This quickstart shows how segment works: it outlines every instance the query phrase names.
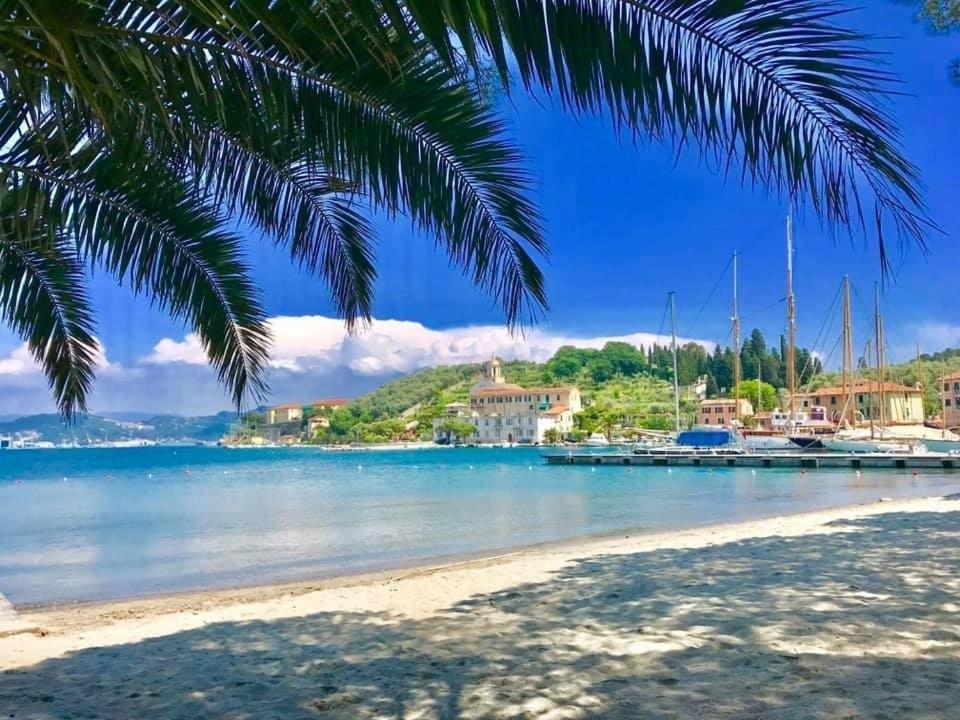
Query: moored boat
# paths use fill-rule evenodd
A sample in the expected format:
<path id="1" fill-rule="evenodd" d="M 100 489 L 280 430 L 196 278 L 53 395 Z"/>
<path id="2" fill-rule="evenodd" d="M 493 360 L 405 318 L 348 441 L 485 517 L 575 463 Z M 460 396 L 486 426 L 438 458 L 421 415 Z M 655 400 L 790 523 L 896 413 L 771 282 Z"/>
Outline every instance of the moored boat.
<path id="1" fill-rule="evenodd" d="M 604 434 L 599 432 L 593 432 L 585 441 L 584 445 L 591 447 L 606 447 L 610 446 L 610 442 Z"/>

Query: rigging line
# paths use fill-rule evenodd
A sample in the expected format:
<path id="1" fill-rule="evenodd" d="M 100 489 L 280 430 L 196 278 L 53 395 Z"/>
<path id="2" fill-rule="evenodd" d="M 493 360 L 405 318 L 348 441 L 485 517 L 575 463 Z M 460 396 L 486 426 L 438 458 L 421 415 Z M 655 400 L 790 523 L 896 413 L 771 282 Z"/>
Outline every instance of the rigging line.
<path id="1" fill-rule="evenodd" d="M 747 306 L 747 313 L 754 313 L 758 314 L 766 312 L 784 303 L 786 299 L 785 297 L 782 297 L 777 300 L 765 306 L 761 307 L 755 307 Z"/>
<path id="2" fill-rule="evenodd" d="M 657 341 L 656 346 L 659 347 L 661 338 L 662 338 L 664 326 L 669 309 L 669 293 L 667 299 L 664 306 L 664 310 L 661 321 L 657 336 Z"/>
<path id="3" fill-rule="evenodd" d="M 712 299 L 722 280 L 723 280 L 733 261 L 733 255 L 731 255 L 729 260 L 717 279 L 707 298 L 696 314 L 693 320 L 687 328 L 686 337 L 692 337 L 692 333 L 703 312 Z"/>
<path id="4" fill-rule="evenodd" d="M 828 320 L 831 328 L 835 319 L 835 311 L 838 303 L 843 291 L 844 284 L 842 280 L 828 310 L 820 329 L 812 345 L 812 350 L 808 355 L 807 360 L 799 375 L 802 379 L 810 366 L 814 358 L 813 352 L 816 352 L 822 334 L 823 340 L 825 344 L 827 341 L 827 336 L 823 334 L 825 330 L 828 330 L 827 326 Z"/>
<path id="5" fill-rule="evenodd" d="M 868 326 L 872 324 L 874 319 L 875 311 L 872 306 L 872 303 L 867 304 L 860 295 L 855 284 L 851 284 L 854 297 L 859 305 L 860 309 L 863 313 L 862 319 L 865 318 L 867 322 Z"/>

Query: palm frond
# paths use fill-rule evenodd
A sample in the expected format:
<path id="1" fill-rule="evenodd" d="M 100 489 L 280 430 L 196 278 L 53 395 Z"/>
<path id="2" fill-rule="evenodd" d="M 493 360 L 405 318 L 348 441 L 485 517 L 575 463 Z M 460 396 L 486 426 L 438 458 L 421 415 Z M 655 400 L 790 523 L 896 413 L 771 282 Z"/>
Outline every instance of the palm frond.
<path id="1" fill-rule="evenodd" d="M 88 107 L 64 90 L 77 84 L 68 68 L 60 79 L 44 70 L 45 82 L 65 86 L 49 95 L 62 98 L 53 115 L 70 120 L 114 108 L 102 125 L 110 137 L 123 118 L 140 112 L 135 128 L 144 146 L 169 149 L 162 132 L 172 135 L 174 150 L 157 154 L 185 158 L 184 146 L 208 145 L 207 133 L 245 141 L 245 150 L 261 158 L 275 156 L 280 145 L 286 168 L 271 164 L 285 176 L 285 190 L 301 195 L 292 178 L 333 173 L 387 212 L 409 214 L 418 226 L 436 236 L 453 261 L 500 302 L 511 325 L 536 317 L 546 305 L 542 276 L 531 255 L 545 249 L 537 212 L 526 196 L 531 179 L 519 169 L 522 157 L 506 139 L 503 127 L 460 82 L 456 73 L 432 60 L 422 47 L 385 36 L 352 51 L 369 20 L 349 10 L 351 3 L 325 5 L 324 16 L 342 13 L 333 35 L 328 23 L 308 23 L 297 17 L 286 23 L 277 20 L 300 3 L 278 4 L 269 22 L 261 10 L 216 4 L 217 13 L 237 10 L 228 40 L 221 27 L 207 28 L 209 3 L 185 3 L 175 15 L 150 20 L 141 14 L 114 25 L 103 25 L 115 2 L 98 16 L 70 22 L 70 45 L 92 68 L 102 68 L 102 92 Z M 295 258 L 322 260 L 316 268 L 330 281 L 329 272 L 353 271 L 353 277 L 337 277 L 331 284 L 337 307 L 355 309 L 345 314 L 349 323 L 368 314 L 368 300 L 344 295 L 352 285 L 358 289 L 372 259 L 368 232 L 354 208 L 336 196 L 325 200 L 313 190 L 314 205 L 332 204 L 331 216 L 345 228 L 338 245 L 352 252 L 333 263 L 327 234 L 291 237 Z M 195 162 L 177 167 L 180 172 L 205 181 L 251 166 L 201 167 Z M 236 133 L 237 116 L 256 114 L 266 135 Z M 265 218 L 262 210 L 246 205 L 249 197 L 233 195 L 231 204 L 253 218 Z M 347 41 L 342 52 L 322 53 L 321 48 Z M 388 62 L 372 60 L 368 47 L 380 48 L 374 55 Z M 151 122 L 143 115 L 152 113 L 165 123 Z M 177 135 L 177 121 L 190 132 Z M 326 27 L 323 44 L 314 37 Z M 329 223 L 316 223 L 316 228 L 331 229 Z M 17 28 L 31 27 L 26 19 Z"/>
<path id="2" fill-rule="evenodd" d="M 867 48 L 870 37 L 839 25 L 842 9 L 834 3 L 809 0 L 517 0 L 470 0 L 460 3 L 425 0 L 357 0 L 362 4 L 403 7 L 404 15 L 388 14 L 392 21 L 406 24 L 399 32 L 410 33 L 415 25 L 451 66 L 462 51 L 476 64 L 491 58 L 508 84 L 514 62 L 524 87 L 553 91 L 571 112 L 608 114 L 616 126 L 647 137 L 671 140 L 678 148 L 691 141 L 723 168 L 739 161 L 741 179 L 768 187 L 792 202 L 809 205 L 829 227 L 877 235 L 882 265 L 888 269 L 887 230 L 891 223 L 900 241 L 911 240 L 924 247 L 926 233 L 935 227 L 926 215 L 917 168 L 902 155 L 894 122 L 884 106 L 884 97 L 896 90 L 894 77 L 884 70 L 877 55 Z"/>
<path id="3" fill-rule="evenodd" d="M 84 287 L 83 271 L 69 242 L 34 223 L 24 228 L 13 198 L 5 193 L 0 203 L 0 317 L 26 342 L 31 353 L 45 374 L 58 406 L 65 419 L 72 420 L 76 414 L 86 412 L 86 398 L 92 385 L 97 354 L 97 344 L 93 336 L 93 318 Z"/>
<path id="4" fill-rule="evenodd" d="M 75 244 L 75 251 L 84 262 L 99 265 L 129 283 L 134 292 L 147 294 L 158 307 L 188 321 L 198 335 L 222 383 L 231 392 L 236 406 L 265 397 L 269 338 L 255 290 L 243 261 L 240 238 L 222 229 L 223 218 L 197 194 L 151 162 L 117 164 L 117 158 L 90 145 L 51 166 L 38 161 L 46 158 L 36 146 L 40 143 L 27 134 L 0 163 L 0 172 L 7 195 L 18 207 L 28 209 L 23 222 L 32 228 L 48 223 L 60 228 Z M 72 144 L 67 141 L 57 139 L 48 144 L 60 147 Z M 48 126 L 49 136 L 56 136 L 59 128 Z"/>

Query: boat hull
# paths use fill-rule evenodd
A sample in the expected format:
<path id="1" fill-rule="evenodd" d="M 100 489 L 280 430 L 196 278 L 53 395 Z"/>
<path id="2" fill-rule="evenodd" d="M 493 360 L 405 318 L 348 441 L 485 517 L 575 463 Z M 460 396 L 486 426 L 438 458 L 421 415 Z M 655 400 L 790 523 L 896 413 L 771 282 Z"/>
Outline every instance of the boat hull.
<path id="1" fill-rule="evenodd" d="M 883 440 L 840 439 L 834 438 L 821 441 L 825 448 L 833 452 L 854 453 L 908 453 L 912 450 L 908 444 Z"/>
<path id="2" fill-rule="evenodd" d="M 743 447 L 747 450 L 756 451 L 796 451 L 799 447 L 789 438 L 784 436 L 770 435 L 748 435 L 743 438 L 742 443 Z"/>

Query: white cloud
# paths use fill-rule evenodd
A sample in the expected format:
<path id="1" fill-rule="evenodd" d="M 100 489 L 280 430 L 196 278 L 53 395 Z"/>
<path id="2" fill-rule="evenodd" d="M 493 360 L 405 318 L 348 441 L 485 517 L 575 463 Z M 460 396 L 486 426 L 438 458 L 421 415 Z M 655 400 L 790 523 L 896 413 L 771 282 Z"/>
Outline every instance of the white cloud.
<path id="1" fill-rule="evenodd" d="M 0 358 L 0 375 L 17 375 L 30 374 L 40 371 L 29 350 L 27 343 L 23 343 L 11 351 L 6 357 Z"/>
<path id="2" fill-rule="evenodd" d="M 669 342 L 669 338 L 648 333 L 592 337 L 536 329 L 521 337 L 512 336 L 501 326 L 471 326 L 438 330 L 413 321 L 376 320 L 369 329 L 350 336 L 339 319 L 321 316 L 283 316 L 269 320 L 273 341 L 270 376 L 270 403 L 326 396 L 349 397 L 368 391 L 398 375 L 433 365 L 483 361 L 494 354 L 509 359 L 546 360 L 562 345 L 599 348 L 609 340 L 622 340 L 636 345 Z M 147 413 L 206 414 L 229 408 L 232 404 L 208 364 L 201 345 L 194 334 L 179 339 L 161 338 L 147 355 L 127 366 L 109 361 L 102 345 L 99 352 L 97 378 L 89 404 L 93 412 L 137 411 Z M 46 381 L 23 344 L 0 358 L 0 414 L 26 414 L 55 411 Z M 711 350 L 713 343 L 702 343 Z"/>
<path id="3" fill-rule="evenodd" d="M 26 342 L 14 348 L 6 357 L 0 357 L 0 375 L 22 375 L 39 374 L 41 370 L 40 366 L 35 360 Z M 96 345 L 94 360 L 98 374 L 111 373 L 115 374 L 124 371 L 122 366 L 111 362 L 107 359 L 105 349 L 98 339 L 94 338 Z"/>
<path id="4" fill-rule="evenodd" d="M 916 335 L 922 347 L 926 347 L 934 351 L 950 347 L 960 347 L 960 325 L 945 323 L 923 323 L 917 327 Z"/>
<path id="5" fill-rule="evenodd" d="M 394 320 L 375 320 L 368 329 L 349 334 L 340 320 L 322 316 L 275 317 L 269 321 L 272 336 L 271 367 L 295 372 L 320 371 L 342 368 L 362 376 L 380 376 L 407 372 L 434 365 L 481 361 L 495 354 L 507 359 L 546 360 L 562 345 L 600 348 L 608 341 L 619 340 L 637 345 L 669 342 L 668 338 L 649 333 L 635 333 L 617 336 L 584 337 L 536 329 L 521 337 L 511 335 L 503 326 L 471 326 L 439 330 L 429 328 L 418 322 Z M 164 338 L 143 361 L 155 364 L 173 363 L 205 364 L 201 345 L 193 334 L 180 341 Z M 711 350 L 712 343 L 695 340 Z"/>
<path id="6" fill-rule="evenodd" d="M 151 354 L 143 358 L 142 362 L 148 364 L 158 364 L 181 363 L 196 365 L 207 365 L 207 357 L 197 336 L 189 333 L 182 341 L 176 341 L 169 338 L 161 339 L 153 348 Z"/>

